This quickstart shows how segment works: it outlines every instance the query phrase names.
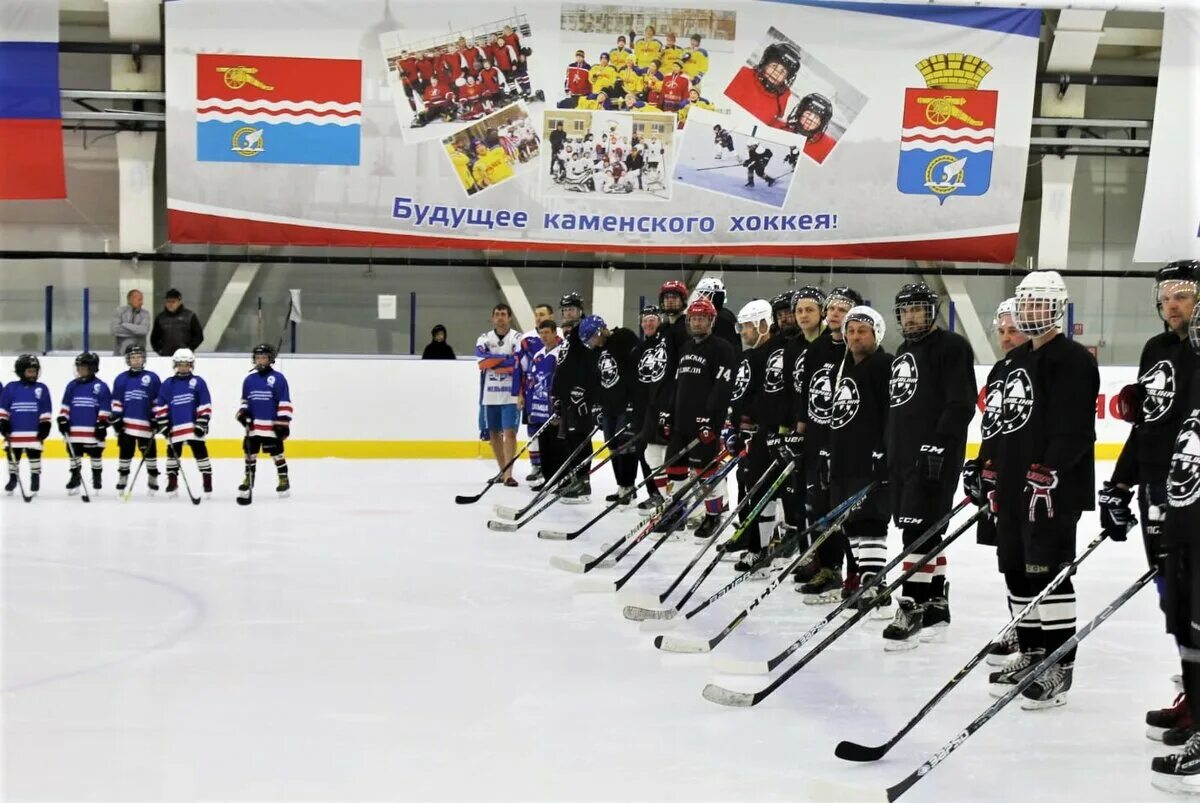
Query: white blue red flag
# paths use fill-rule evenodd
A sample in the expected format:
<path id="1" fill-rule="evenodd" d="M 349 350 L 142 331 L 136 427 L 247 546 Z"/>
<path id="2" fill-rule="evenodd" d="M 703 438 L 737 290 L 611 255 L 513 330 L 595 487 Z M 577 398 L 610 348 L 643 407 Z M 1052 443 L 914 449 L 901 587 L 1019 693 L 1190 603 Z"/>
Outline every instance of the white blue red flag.
<path id="1" fill-rule="evenodd" d="M 3 0 L 0 4 L 0 199 L 49 199 L 66 197 L 58 60 L 58 3 L 44 0 Z"/>

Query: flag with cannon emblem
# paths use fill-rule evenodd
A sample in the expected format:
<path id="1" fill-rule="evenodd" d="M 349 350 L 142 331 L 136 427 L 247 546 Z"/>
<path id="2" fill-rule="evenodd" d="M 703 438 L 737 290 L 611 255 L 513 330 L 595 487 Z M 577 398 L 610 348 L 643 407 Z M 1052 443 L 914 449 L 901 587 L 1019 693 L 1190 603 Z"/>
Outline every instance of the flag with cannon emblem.
<path id="1" fill-rule="evenodd" d="M 944 53 L 930 56 L 916 65 L 926 80 L 926 87 L 906 89 L 897 186 L 901 194 L 934 195 L 942 203 L 952 195 L 984 195 L 990 187 L 998 92 L 977 88 L 992 67 L 984 60 L 968 54 Z"/>
<path id="2" fill-rule="evenodd" d="M 360 60 L 276 57 L 229 54 L 198 54 L 196 58 L 197 86 L 197 157 L 198 161 L 253 162 L 325 165 L 359 165 L 362 114 L 361 93 L 361 64 Z"/>

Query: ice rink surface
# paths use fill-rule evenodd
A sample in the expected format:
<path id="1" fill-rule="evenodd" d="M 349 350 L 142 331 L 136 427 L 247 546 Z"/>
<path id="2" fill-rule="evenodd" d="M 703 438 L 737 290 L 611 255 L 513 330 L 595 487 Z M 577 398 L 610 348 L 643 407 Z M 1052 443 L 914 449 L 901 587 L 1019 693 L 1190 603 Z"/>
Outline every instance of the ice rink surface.
<path id="1" fill-rule="evenodd" d="M 474 506 L 455 506 L 454 494 L 478 492 L 495 466 L 489 461 L 314 461 L 294 461 L 292 499 L 273 499 L 273 471 L 264 465 L 252 507 L 234 505 L 238 463 L 215 460 L 218 495 L 198 506 L 160 496 L 121 503 L 108 488 L 90 506 L 64 495 L 65 463 L 49 461 L 44 494 L 27 506 L 17 497 L 0 498 L 3 545 L 3 799 L 8 800 L 818 800 L 814 780 L 881 790 L 909 773 L 990 703 L 983 665 L 880 763 L 854 766 L 833 757 L 839 739 L 882 743 L 1008 619 L 993 553 L 966 535 L 949 548 L 952 624 L 948 642 L 885 655 L 877 623 L 859 625 L 757 708 L 737 711 L 708 703 L 699 693 L 709 679 L 749 691 L 767 679 L 712 674 L 709 656 L 660 654 L 611 594 L 578 593 L 579 577 L 548 566 L 550 555 L 577 556 L 633 525 L 634 513 L 614 514 L 574 543 L 538 540 L 536 528 L 580 524 L 602 506 L 555 507 L 519 533 L 495 533 L 484 528 L 493 503 L 521 505 L 528 490 L 497 487 Z M 1151 588 L 1145 590 L 1083 643 L 1068 706 L 1035 713 L 1011 705 L 902 798 L 906 801 L 1149 801 L 1170 799 L 1149 786 L 1149 760 L 1164 749 L 1143 736 L 1144 710 L 1170 703 L 1177 663 Z M 829 609 L 803 605 L 788 583 L 771 596 L 715 653 L 766 659 Z M 1103 544 L 1076 578 L 1083 623 L 1143 572 L 1143 551 L 1136 531 L 1126 544 Z M 696 550 L 690 538 L 662 548 L 630 585 L 658 593 Z M 763 585 L 747 583 L 677 633 L 713 636 Z M 704 587 L 711 592 L 732 575 L 724 563 Z M 1096 531 L 1093 513 L 1080 528 L 1081 548 Z M 613 487 L 606 467 L 596 496 Z"/>

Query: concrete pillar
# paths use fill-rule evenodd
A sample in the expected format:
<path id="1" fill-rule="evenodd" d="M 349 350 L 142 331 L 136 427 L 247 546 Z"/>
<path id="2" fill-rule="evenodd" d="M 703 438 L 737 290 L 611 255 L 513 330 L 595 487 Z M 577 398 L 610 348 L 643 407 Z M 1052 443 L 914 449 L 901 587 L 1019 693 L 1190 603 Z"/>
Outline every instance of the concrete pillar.
<path id="1" fill-rule="evenodd" d="M 1063 157 L 1049 155 L 1041 162 L 1042 192 L 1037 268 L 1060 270 L 1068 267 L 1071 203 L 1077 159 L 1073 154 Z"/>
<path id="2" fill-rule="evenodd" d="M 623 324 L 625 289 L 625 270 L 607 264 L 593 269 L 592 312 L 599 315 L 609 324 L 610 328 Z M 636 325 L 627 328 L 636 329 Z"/>

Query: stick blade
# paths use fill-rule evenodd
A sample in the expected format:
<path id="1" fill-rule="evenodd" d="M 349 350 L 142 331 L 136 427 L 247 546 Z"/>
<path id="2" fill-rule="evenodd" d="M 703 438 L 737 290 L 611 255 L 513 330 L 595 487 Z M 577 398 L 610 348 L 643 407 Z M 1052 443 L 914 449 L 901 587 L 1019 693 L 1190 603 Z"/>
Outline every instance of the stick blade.
<path id="1" fill-rule="evenodd" d="M 597 561 L 595 556 L 586 553 L 580 556 L 581 561 L 590 568 L 611 568 L 615 566 L 615 561 L 610 557 L 606 557 L 602 560 Z"/>
<path id="2" fill-rule="evenodd" d="M 572 560 L 559 556 L 552 556 L 549 560 L 550 565 L 561 570 L 579 574 L 583 574 L 585 570 L 584 564 L 578 561 Z"/>
<path id="3" fill-rule="evenodd" d="M 817 778 L 809 778 L 802 782 L 805 794 L 803 798 L 826 803 L 889 803 L 892 799 L 885 790 L 871 789 L 833 782 Z"/>
<path id="4" fill-rule="evenodd" d="M 499 532 L 514 532 L 517 530 L 517 526 L 515 522 L 500 521 L 494 520 L 489 520 L 487 523 L 487 528 L 492 531 Z"/>
<path id="5" fill-rule="evenodd" d="M 846 740 L 842 740 L 835 748 L 835 755 L 844 760 L 858 762 L 866 762 L 877 761 L 888 753 L 889 745 L 875 746 L 869 746 Z"/>
<path id="6" fill-rule="evenodd" d="M 660 636 L 655 639 L 655 645 L 658 649 L 671 652 L 682 653 L 706 653 L 711 651 L 710 644 L 706 641 L 704 642 L 689 640 L 685 638 L 676 638 L 669 636 Z"/>
<path id="7" fill-rule="evenodd" d="M 540 530 L 537 534 L 538 539 L 557 540 L 571 540 L 573 534 L 565 532 L 553 530 Z"/>
<path id="8" fill-rule="evenodd" d="M 521 511 L 520 509 L 510 507 L 501 505 L 495 505 L 493 508 L 494 515 L 502 519 L 511 520 L 515 520 L 519 518 Z"/>
<path id="9" fill-rule="evenodd" d="M 730 690 L 716 684 L 708 683 L 703 690 L 702 696 L 711 702 L 730 707 L 750 707 L 756 704 L 756 694 Z"/>
<path id="10" fill-rule="evenodd" d="M 770 668 L 766 661 L 758 660 L 743 660 L 733 659 L 723 655 L 713 654 L 712 667 L 715 671 L 728 674 L 747 675 L 760 675 L 769 674 Z"/>
<path id="11" fill-rule="evenodd" d="M 633 605 L 626 605 L 623 609 L 623 615 L 627 620 L 639 622 L 657 620 L 670 617 L 664 616 L 672 611 L 654 609 Z"/>
<path id="12" fill-rule="evenodd" d="M 472 504 L 476 502 L 481 498 L 482 494 L 475 495 L 455 495 L 455 503 L 461 505 Z"/>

